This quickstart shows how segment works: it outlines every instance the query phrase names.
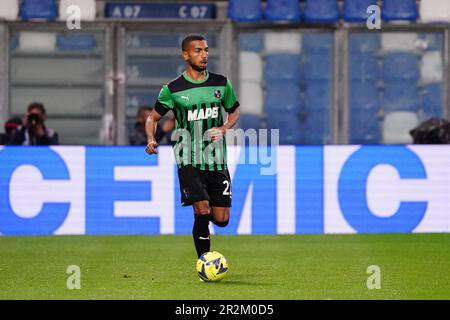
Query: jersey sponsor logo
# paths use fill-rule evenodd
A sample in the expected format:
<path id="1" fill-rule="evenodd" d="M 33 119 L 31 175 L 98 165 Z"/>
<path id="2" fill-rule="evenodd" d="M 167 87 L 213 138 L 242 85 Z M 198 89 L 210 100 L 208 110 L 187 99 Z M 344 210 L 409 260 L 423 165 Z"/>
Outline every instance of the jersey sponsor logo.
<path id="1" fill-rule="evenodd" d="M 214 108 L 203 109 L 189 110 L 188 113 L 188 121 L 193 121 L 202 120 L 210 118 L 217 118 L 219 113 L 219 108 L 217 107 L 212 107 Z"/>
<path id="2" fill-rule="evenodd" d="M 214 96 L 218 99 L 220 99 L 222 95 L 221 91 L 219 90 L 215 90 L 214 92 Z"/>

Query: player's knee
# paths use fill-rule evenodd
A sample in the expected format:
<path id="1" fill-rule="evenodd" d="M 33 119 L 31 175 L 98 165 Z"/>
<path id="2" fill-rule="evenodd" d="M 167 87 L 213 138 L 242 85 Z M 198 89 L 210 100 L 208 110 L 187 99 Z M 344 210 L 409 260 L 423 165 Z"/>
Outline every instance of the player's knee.
<path id="1" fill-rule="evenodd" d="M 226 227 L 228 225 L 229 221 L 229 219 L 228 219 L 224 221 L 213 221 L 213 223 L 219 227 Z"/>
<path id="2" fill-rule="evenodd" d="M 200 201 L 193 204 L 194 213 L 198 215 L 206 215 L 210 214 L 209 202 L 207 201 Z"/>

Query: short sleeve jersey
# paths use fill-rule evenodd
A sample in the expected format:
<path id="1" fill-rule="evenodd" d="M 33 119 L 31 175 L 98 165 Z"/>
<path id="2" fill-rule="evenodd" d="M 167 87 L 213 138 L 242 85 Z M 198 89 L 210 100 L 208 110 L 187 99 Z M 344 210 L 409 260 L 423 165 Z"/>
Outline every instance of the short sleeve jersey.
<path id="1" fill-rule="evenodd" d="M 202 170 L 214 171 L 227 169 L 226 154 L 226 142 L 224 138 L 219 141 L 212 143 L 208 134 L 209 129 L 223 125 L 222 108 L 230 113 L 240 106 L 230 81 L 224 76 L 206 71 L 205 79 L 198 81 L 193 81 L 184 73 L 163 87 L 155 104 L 155 109 L 162 117 L 169 111 L 173 111 L 175 118 L 175 130 L 171 137 L 174 142 L 174 152 L 178 167 L 190 164 Z"/>

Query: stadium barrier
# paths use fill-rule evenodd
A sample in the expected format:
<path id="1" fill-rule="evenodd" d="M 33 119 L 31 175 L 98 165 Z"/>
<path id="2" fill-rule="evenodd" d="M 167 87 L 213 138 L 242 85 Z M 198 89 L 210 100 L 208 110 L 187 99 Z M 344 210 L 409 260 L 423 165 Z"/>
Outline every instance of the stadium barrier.
<path id="1" fill-rule="evenodd" d="M 450 146 L 399 145 L 391 146 L 350 146 L 275 146 L 269 156 L 261 157 L 260 149 L 228 147 L 228 160 L 232 183 L 233 206 L 229 226 L 212 232 L 218 234 L 291 234 L 449 232 L 450 231 Z M 193 220 L 192 208 L 181 207 L 176 166 L 171 147 L 160 147 L 158 156 L 148 156 L 141 147 L 106 147 L 60 146 L 56 147 L 0 147 L 0 235 L 123 234 L 190 234 Z M 248 163 L 252 151 L 260 158 L 253 163 Z"/>

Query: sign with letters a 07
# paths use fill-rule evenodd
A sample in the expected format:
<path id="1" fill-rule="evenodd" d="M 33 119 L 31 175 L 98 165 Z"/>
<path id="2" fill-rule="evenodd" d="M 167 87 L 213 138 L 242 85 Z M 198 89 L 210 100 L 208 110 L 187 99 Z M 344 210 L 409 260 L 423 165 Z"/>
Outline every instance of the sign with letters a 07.
<path id="1" fill-rule="evenodd" d="M 156 19 L 161 18 L 170 19 L 214 19 L 216 16 L 215 4 L 197 4 L 193 3 L 185 4 L 167 3 L 169 4 L 161 3 L 107 3 L 105 7 L 105 16 L 111 18 L 134 19 L 140 19 L 144 18 Z"/>
<path id="2" fill-rule="evenodd" d="M 224 185 L 224 192 L 232 193 L 232 205 L 229 225 L 225 228 L 212 229 L 212 233 L 231 234 L 300 234 L 450 232 L 450 145 L 390 146 L 309 146 L 227 147 L 227 156 L 232 185 Z M 190 234 L 192 230 L 193 216 L 191 207 L 181 207 L 177 169 L 171 147 L 160 146 L 158 155 L 148 156 L 142 147 L 96 147 L 92 146 L 20 147 L 0 147 L 0 235 L 80 234 Z"/>

